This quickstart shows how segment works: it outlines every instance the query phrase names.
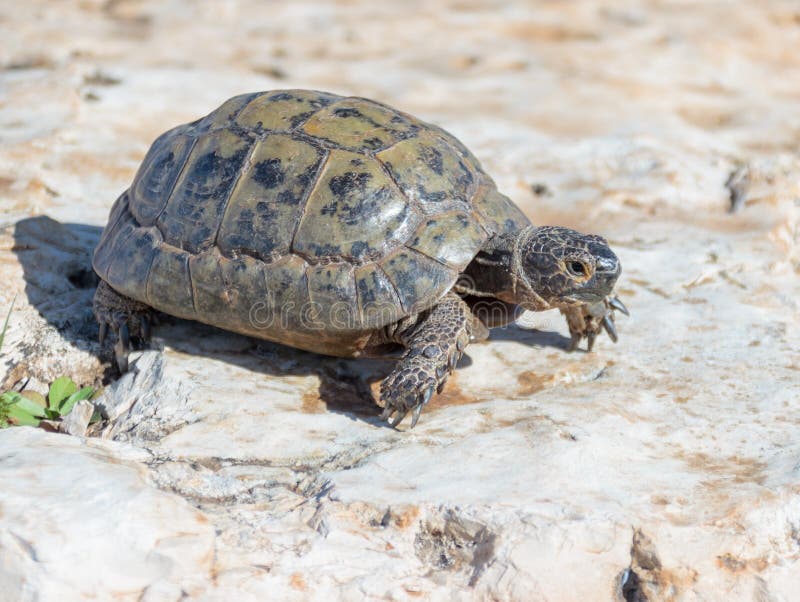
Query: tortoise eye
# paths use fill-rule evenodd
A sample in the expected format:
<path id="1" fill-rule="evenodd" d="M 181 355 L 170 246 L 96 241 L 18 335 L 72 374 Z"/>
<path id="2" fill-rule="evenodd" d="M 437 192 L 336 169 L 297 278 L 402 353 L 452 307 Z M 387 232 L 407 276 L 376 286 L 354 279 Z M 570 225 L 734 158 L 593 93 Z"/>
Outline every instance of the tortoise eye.
<path id="1" fill-rule="evenodd" d="M 584 278 L 588 276 L 588 269 L 586 265 L 580 261 L 574 260 L 567 263 L 567 269 L 570 274 L 574 276 Z"/>

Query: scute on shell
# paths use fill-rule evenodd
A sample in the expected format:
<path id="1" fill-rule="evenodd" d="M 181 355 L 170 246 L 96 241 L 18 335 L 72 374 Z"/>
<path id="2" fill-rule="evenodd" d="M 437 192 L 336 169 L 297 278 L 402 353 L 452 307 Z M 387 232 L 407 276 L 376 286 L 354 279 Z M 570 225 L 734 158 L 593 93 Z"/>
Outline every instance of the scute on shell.
<path id="1" fill-rule="evenodd" d="M 374 330 L 429 307 L 445 294 L 490 234 L 522 228 L 530 223 L 520 210 L 500 192 L 467 148 L 446 131 L 375 101 L 306 90 L 284 90 L 236 96 L 202 119 L 170 130 L 154 141 L 129 190 L 118 199 L 94 256 L 95 271 L 118 292 L 173 315 L 197 320 L 235 331 L 333 355 L 352 355 Z"/>

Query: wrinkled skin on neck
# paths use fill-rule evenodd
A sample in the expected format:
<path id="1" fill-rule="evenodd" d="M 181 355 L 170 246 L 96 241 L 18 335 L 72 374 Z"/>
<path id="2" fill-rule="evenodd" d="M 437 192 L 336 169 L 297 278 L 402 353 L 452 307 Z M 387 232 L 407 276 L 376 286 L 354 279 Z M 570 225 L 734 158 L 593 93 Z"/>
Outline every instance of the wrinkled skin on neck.
<path id="1" fill-rule="evenodd" d="M 536 311 L 600 301 L 611 293 L 621 270 L 620 262 L 603 237 L 583 234 L 567 228 L 550 226 L 537 227 L 531 226 L 515 233 L 493 237 L 468 267 L 465 273 L 470 284 L 467 291 L 482 297 L 489 296 Z"/>

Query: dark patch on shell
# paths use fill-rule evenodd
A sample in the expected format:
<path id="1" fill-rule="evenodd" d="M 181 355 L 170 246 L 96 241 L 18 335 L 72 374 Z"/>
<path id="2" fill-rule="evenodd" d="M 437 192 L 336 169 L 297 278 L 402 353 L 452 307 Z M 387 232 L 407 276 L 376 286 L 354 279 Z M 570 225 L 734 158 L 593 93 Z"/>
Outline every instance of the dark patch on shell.
<path id="1" fill-rule="evenodd" d="M 330 179 L 329 186 L 331 192 L 338 197 L 343 197 L 357 190 L 363 190 L 371 177 L 371 174 L 364 172 L 354 172 L 350 171 Z"/>
<path id="2" fill-rule="evenodd" d="M 295 99 L 296 97 L 290 93 L 286 92 L 279 92 L 268 97 L 268 100 L 273 101 L 285 101 Z"/>
<path id="3" fill-rule="evenodd" d="M 280 159 L 273 159 L 262 161 L 254 166 L 253 171 L 253 180 L 262 186 L 267 189 L 271 189 L 284 182 L 285 174 L 282 168 Z"/>
<path id="4" fill-rule="evenodd" d="M 317 257 L 330 256 L 338 256 L 342 255 L 342 250 L 340 246 L 328 243 L 309 243 L 309 249 L 313 255 Z"/>
<path id="5" fill-rule="evenodd" d="M 352 108 L 338 108 L 333 110 L 333 116 L 344 118 L 353 117 L 359 118 L 363 117 L 362 113 L 358 109 Z"/>
<path id="6" fill-rule="evenodd" d="M 350 255 L 357 258 L 361 258 L 367 255 L 369 251 L 369 246 L 365 241 L 359 241 L 352 244 L 350 251 Z"/>
<path id="7" fill-rule="evenodd" d="M 296 128 L 301 125 L 312 116 L 316 113 L 316 110 L 301 113 L 294 116 L 290 119 L 290 128 L 292 129 Z"/>
<path id="8" fill-rule="evenodd" d="M 441 191 L 435 192 L 428 192 L 424 187 L 420 185 L 420 196 L 423 201 L 427 203 L 436 203 L 444 201 L 447 199 L 447 194 Z"/>
<path id="9" fill-rule="evenodd" d="M 433 172 L 441 176 L 443 173 L 443 161 L 441 152 L 433 146 L 426 146 L 421 149 L 423 159 Z"/>
<path id="10" fill-rule="evenodd" d="M 280 203 L 290 205 L 297 205 L 299 201 L 298 197 L 290 190 L 282 190 L 277 196 L 277 202 Z"/>
<path id="11" fill-rule="evenodd" d="M 376 137 L 372 137 L 364 140 L 363 143 L 364 147 L 374 150 L 378 149 L 382 147 L 384 143 L 381 139 Z"/>

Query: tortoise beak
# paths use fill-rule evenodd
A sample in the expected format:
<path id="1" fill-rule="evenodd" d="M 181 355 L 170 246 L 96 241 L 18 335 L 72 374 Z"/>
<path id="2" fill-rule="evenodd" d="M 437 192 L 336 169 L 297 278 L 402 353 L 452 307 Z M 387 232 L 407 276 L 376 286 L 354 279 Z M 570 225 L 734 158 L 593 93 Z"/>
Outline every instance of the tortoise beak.
<path id="1" fill-rule="evenodd" d="M 598 257 L 596 263 L 595 274 L 593 278 L 596 283 L 595 285 L 597 289 L 607 290 L 606 294 L 610 293 L 621 273 L 621 266 L 617 257 L 609 251 L 609 255 Z"/>
<path id="2" fill-rule="evenodd" d="M 570 295 L 569 299 L 576 302 L 584 302 L 593 303 L 601 301 L 611 293 L 617 280 L 621 273 L 621 266 L 619 261 L 615 254 L 606 248 L 603 253 L 596 255 L 595 272 L 591 279 L 587 281 L 583 287 L 579 290 Z"/>
<path id="3" fill-rule="evenodd" d="M 606 275 L 611 276 L 615 279 L 621 274 L 621 266 L 619 261 L 615 254 L 609 252 L 609 255 L 598 257 L 596 263 L 596 275 Z"/>

